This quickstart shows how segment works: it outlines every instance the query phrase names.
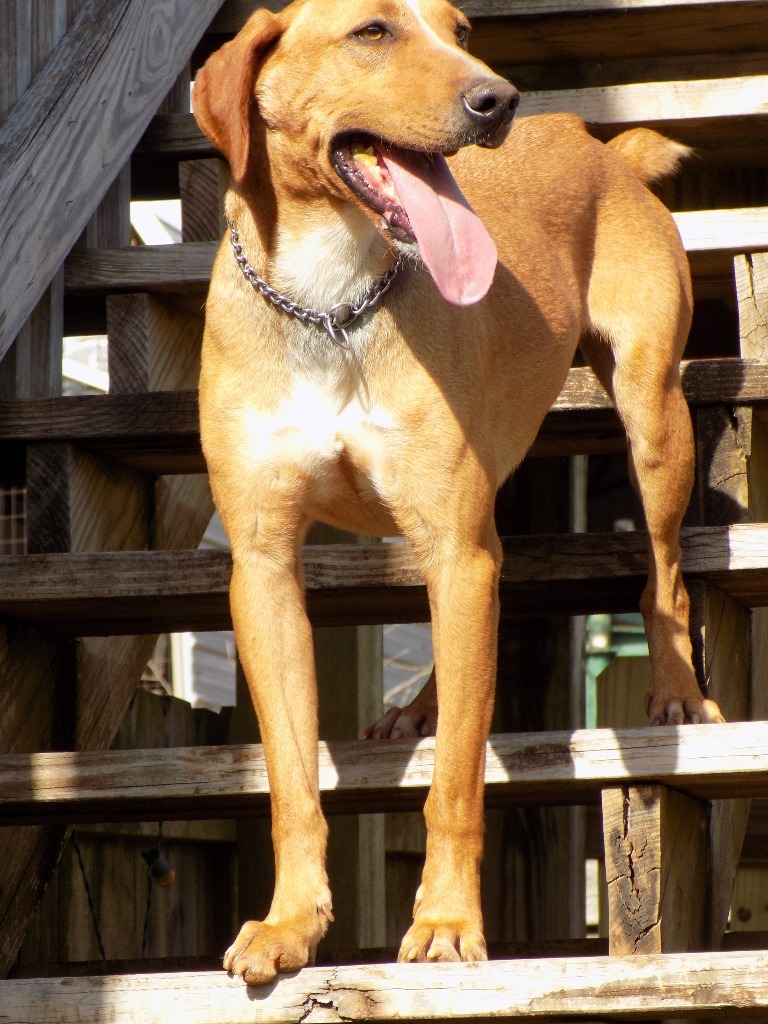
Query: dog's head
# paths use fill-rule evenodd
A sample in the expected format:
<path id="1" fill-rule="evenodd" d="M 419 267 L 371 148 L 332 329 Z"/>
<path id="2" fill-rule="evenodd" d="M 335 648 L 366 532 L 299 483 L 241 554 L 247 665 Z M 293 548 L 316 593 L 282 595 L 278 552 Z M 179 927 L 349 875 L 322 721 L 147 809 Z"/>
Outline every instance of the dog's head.
<path id="1" fill-rule="evenodd" d="M 415 244 L 445 297 L 461 304 L 477 300 L 490 283 L 495 265 L 495 247 L 464 199 L 446 164 L 444 157 L 467 145 L 499 146 L 509 131 L 519 97 L 515 89 L 468 53 L 469 21 L 445 0 L 296 0 L 278 15 L 258 10 L 235 39 L 213 55 L 197 76 L 194 93 L 195 114 L 202 130 L 229 159 L 235 182 L 243 186 L 253 171 L 252 149 L 256 135 L 265 135 L 272 170 L 278 166 L 283 188 L 297 196 L 314 197 L 321 193 L 360 208 L 393 244 L 412 248 Z M 467 282 L 469 272 L 488 280 L 485 286 Z M 462 263 L 467 273 L 458 281 Z"/>

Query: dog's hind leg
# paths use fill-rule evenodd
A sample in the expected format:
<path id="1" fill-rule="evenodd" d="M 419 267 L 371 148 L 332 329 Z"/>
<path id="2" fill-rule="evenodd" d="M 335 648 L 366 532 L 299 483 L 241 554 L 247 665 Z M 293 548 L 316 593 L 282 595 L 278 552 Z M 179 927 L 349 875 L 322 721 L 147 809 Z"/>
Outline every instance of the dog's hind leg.
<path id="1" fill-rule="evenodd" d="M 375 723 L 366 728 L 364 735 L 366 739 L 411 738 L 422 736 L 435 735 L 438 715 L 436 674 L 434 668 L 422 688 L 410 703 L 403 707 L 392 707 Z"/>
<path id="2" fill-rule="evenodd" d="M 690 417 L 680 383 L 679 362 L 690 325 L 691 296 L 685 255 L 666 222 L 670 218 L 659 211 L 650 224 L 641 224 L 635 246 L 626 225 L 612 232 L 603 261 L 596 261 L 589 297 L 592 330 L 582 338 L 582 351 L 613 399 L 627 433 L 630 475 L 643 503 L 649 544 L 649 573 L 641 604 L 650 651 L 652 678 L 646 709 L 653 725 L 723 721 L 716 704 L 702 696 L 693 668 L 689 630 L 689 598 L 682 578 L 679 530 L 691 493 L 694 476 L 694 444 Z"/>

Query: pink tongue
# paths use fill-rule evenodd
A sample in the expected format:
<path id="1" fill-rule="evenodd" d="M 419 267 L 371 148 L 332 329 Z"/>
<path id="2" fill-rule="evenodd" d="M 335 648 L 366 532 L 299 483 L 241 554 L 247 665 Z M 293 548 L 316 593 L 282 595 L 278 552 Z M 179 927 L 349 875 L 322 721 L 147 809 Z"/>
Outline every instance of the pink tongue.
<path id="1" fill-rule="evenodd" d="M 447 301 L 460 306 L 473 304 L 485 296 L 493 280 L 498 257 L 495 245 L 482 222 L 472 209 L 453 177 L 443 156 L 438 154 L 430 158 L 401 150 L 382 152 L 383 158 L 419 245 L 421 256 L 442 295 Z"/>

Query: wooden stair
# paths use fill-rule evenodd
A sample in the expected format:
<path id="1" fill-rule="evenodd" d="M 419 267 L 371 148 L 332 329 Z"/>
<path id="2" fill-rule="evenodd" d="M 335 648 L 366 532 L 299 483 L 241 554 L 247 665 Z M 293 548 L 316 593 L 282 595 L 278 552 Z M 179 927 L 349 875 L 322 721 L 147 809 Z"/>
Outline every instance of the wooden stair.
<path id="1" fill-rule="evenodd" d="M 719 800 L 740 797 L 768 798 L 768 722 L 752 722 L 663 729 L 590 730 L 492 735 L 487 743 L 486 789 L 488 806 L 542 804 L 564 806 L 600 803 L 602 791 L 623 785 L 665 786 L 699 800 Z M 92 823 L 116 821 L 199 818 L 267 814 L 269 790 L 262 746 L 256 744 L 143 750 L 96 751 L 8 755 L 0 757 L 0 814 L 4 825 Z M 434 764 L 434 738 L 417 741 L 354 741 L 319 744 L 320 789 L 327 814 L 358 814 L 373 806 L 390 811 L 420 809 L 426 796 Z"/>
<path id="2" fill-rule="evenodd" d="M 251 0 L 162 0 L 150 14 L 132 0 L 69 0 L 81 16 L 69 34 L 35 43 L 51 60 L 30 88 L 1 69 L 20 98 L 0 135 L 0 224 L 9 271 L 0 284 L 0 369 L 0 466 L 9 479 L 27 479 L 29 554 L 0 557 L 0 712 L 0 950 L 0 977 L 8 970 L 70 824 L 260 816 L 267 812 L 268 792 L 261 748 L 254 744 L 129 751 L 107 750 L 157 632 L 228 628 L 229 556 L 195 549 L 211 511 L 198 435 L 196 356 L 202 306 L 221 225 L 215 206 L 223 178 L 216 154 L 187 111 L 188 73 L 258 6 Z M 768 650 L 768 433 L 768 326 L 768 208 L 760 172 L 768 172 L 768 4 L 763 0 L 564 0 L 467 0 L 462 6 L 476 23 L 473 50 L 523 87 L 522 116 L 555 109 L 578 112 L 604 140 L 640 123 L 659 129 L 698 149 L 690 171 L 668 192 L 691 263 L 698 309 L 716 301 L 739 313 L 739 345 L 719 338 L 712 359 L 695 354 L 683 367 L 683 385 L 697 427 L 699 524 L 683 530 L 684 568 L 693 599 L 700 666 L 732 724 L 674 729 L 568 730 L 492 735 L 486 777 L 489 807 L 592 806 L 608 865 L 608 942 L 589 956 L 562 953 L 468 965 L 357 965 L 306 969 L 254 994 L 219 972 L 99 973 L 100 977 L 22 978 L 0 981 L 1 1024 L 152 1022 L 539 1019 L 767 1020 L 766 949 L 719 951 L 751 798 L 768 798 L 768 701 L 760 685 Z M 648 562 L 642 533 L 517 535 L 506 539 L 501 594 L 505 618 L 635 609 Z M 428 617 L 425 590 L 405 544 L 309 545 L 305 552 L 309 610 L 316 626 L 421 621 Z M 323 805 L 333 815 L 420 807 L 431 777 L 434 743 L 321 743 Z M 531 453 L 540 458 L 619 452 L 625 441 L 607 397 L 589 370 L 575 366 Z M 105 396 L 60 396 L 60 334 L 109 332 L 111 391 Z M 185 240 L 177 246 L 131 246 L 126 229 L 127 199 L 182 196 Z M 113 81 L 115 70 L 135 89 L 110 87 L 110 109 L 96 113 L 97 85 Z M 157 34 L 169 43 L 162 70 L 151 58 Z M 56 723 L 52 708 L 76 707 L 75 722 Z M 67 220 L 58 224 L 52 200 L 71 199 Z M 99 147 L 97 121 L 108 135 Z"/>
<path id="3" fill-rule="evenodd" d="M 0 560 L 0 616 L 72 636 L 111 636 L 231 628 L 228 593 L 232 562 L 228 553 L 202 550 L 10 555 Z M 647 575 L 646 537 L 641 531 L 601 534 L 523 536 L 504 539 L 505 552 L 500 585 L 503 616 L 577 615 L 603 611 L 618 612 L 635 610 Z M 426 587 L 406 544 L 366 545 L 355 544 L 309 545 L 304 548 L 305 576 L 309 615 L 315 626 L 429 621 Z M 723 527 L 689 527 L 682 531 L 683 567 L 689 582 L 709 583 L 745 609 L 768 606 L 768 523 Z"/>
<path id="4" fill-rule="evenodd" d="M 308 968 L 266 987 L 262 993 L 244 999 L 242 984 L 228 978 L 223 972 L 55 979 L 23 979 L 4 982 L 4 1009 L 9 1021 L 77 1020 L 79 1024 L 100 1024 L 108 1011 L 112 1020 L 140 1021 L 144 1024 L 164 1024 L 170 1019 L 197 1024 L 232 1024 L 365 1021 L 575 1020 L 606 1019 L 606 1003 L 610 1003 L 610 1020 L 704 1018 L 708 1020 L 764 1020 L 768 1009 L 765 969 L 768 960 L 763 954 L 733 952 L 714 954 L 671 954 L 632 957 L 575 957 L 562 960 L 500 961 L 469 965 L 439 964 L 396 964 L 358 967 Z"/>

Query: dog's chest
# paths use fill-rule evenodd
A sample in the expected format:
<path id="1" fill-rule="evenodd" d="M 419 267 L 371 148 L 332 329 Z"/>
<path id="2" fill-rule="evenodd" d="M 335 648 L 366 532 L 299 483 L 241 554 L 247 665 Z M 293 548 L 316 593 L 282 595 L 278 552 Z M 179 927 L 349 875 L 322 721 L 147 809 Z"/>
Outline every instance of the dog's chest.
<path id="1" fill-rule="evenodd" d="M 272 414 L 266 415 L 252 410 L 246 417 L 246 442 L 250 456 L 257 464 L 273 466 L 277 463 L 297 467 L 321 500 L 327 500 L 353 478 L 359 488 L 367 483 L 379 498 L 384 498 L 397 425 L 393 416 L 379 404 L 372 403 L 363 391 L 336 386 L 321 377 L 316 379 L 296 378 L 291 389 Z"/>

